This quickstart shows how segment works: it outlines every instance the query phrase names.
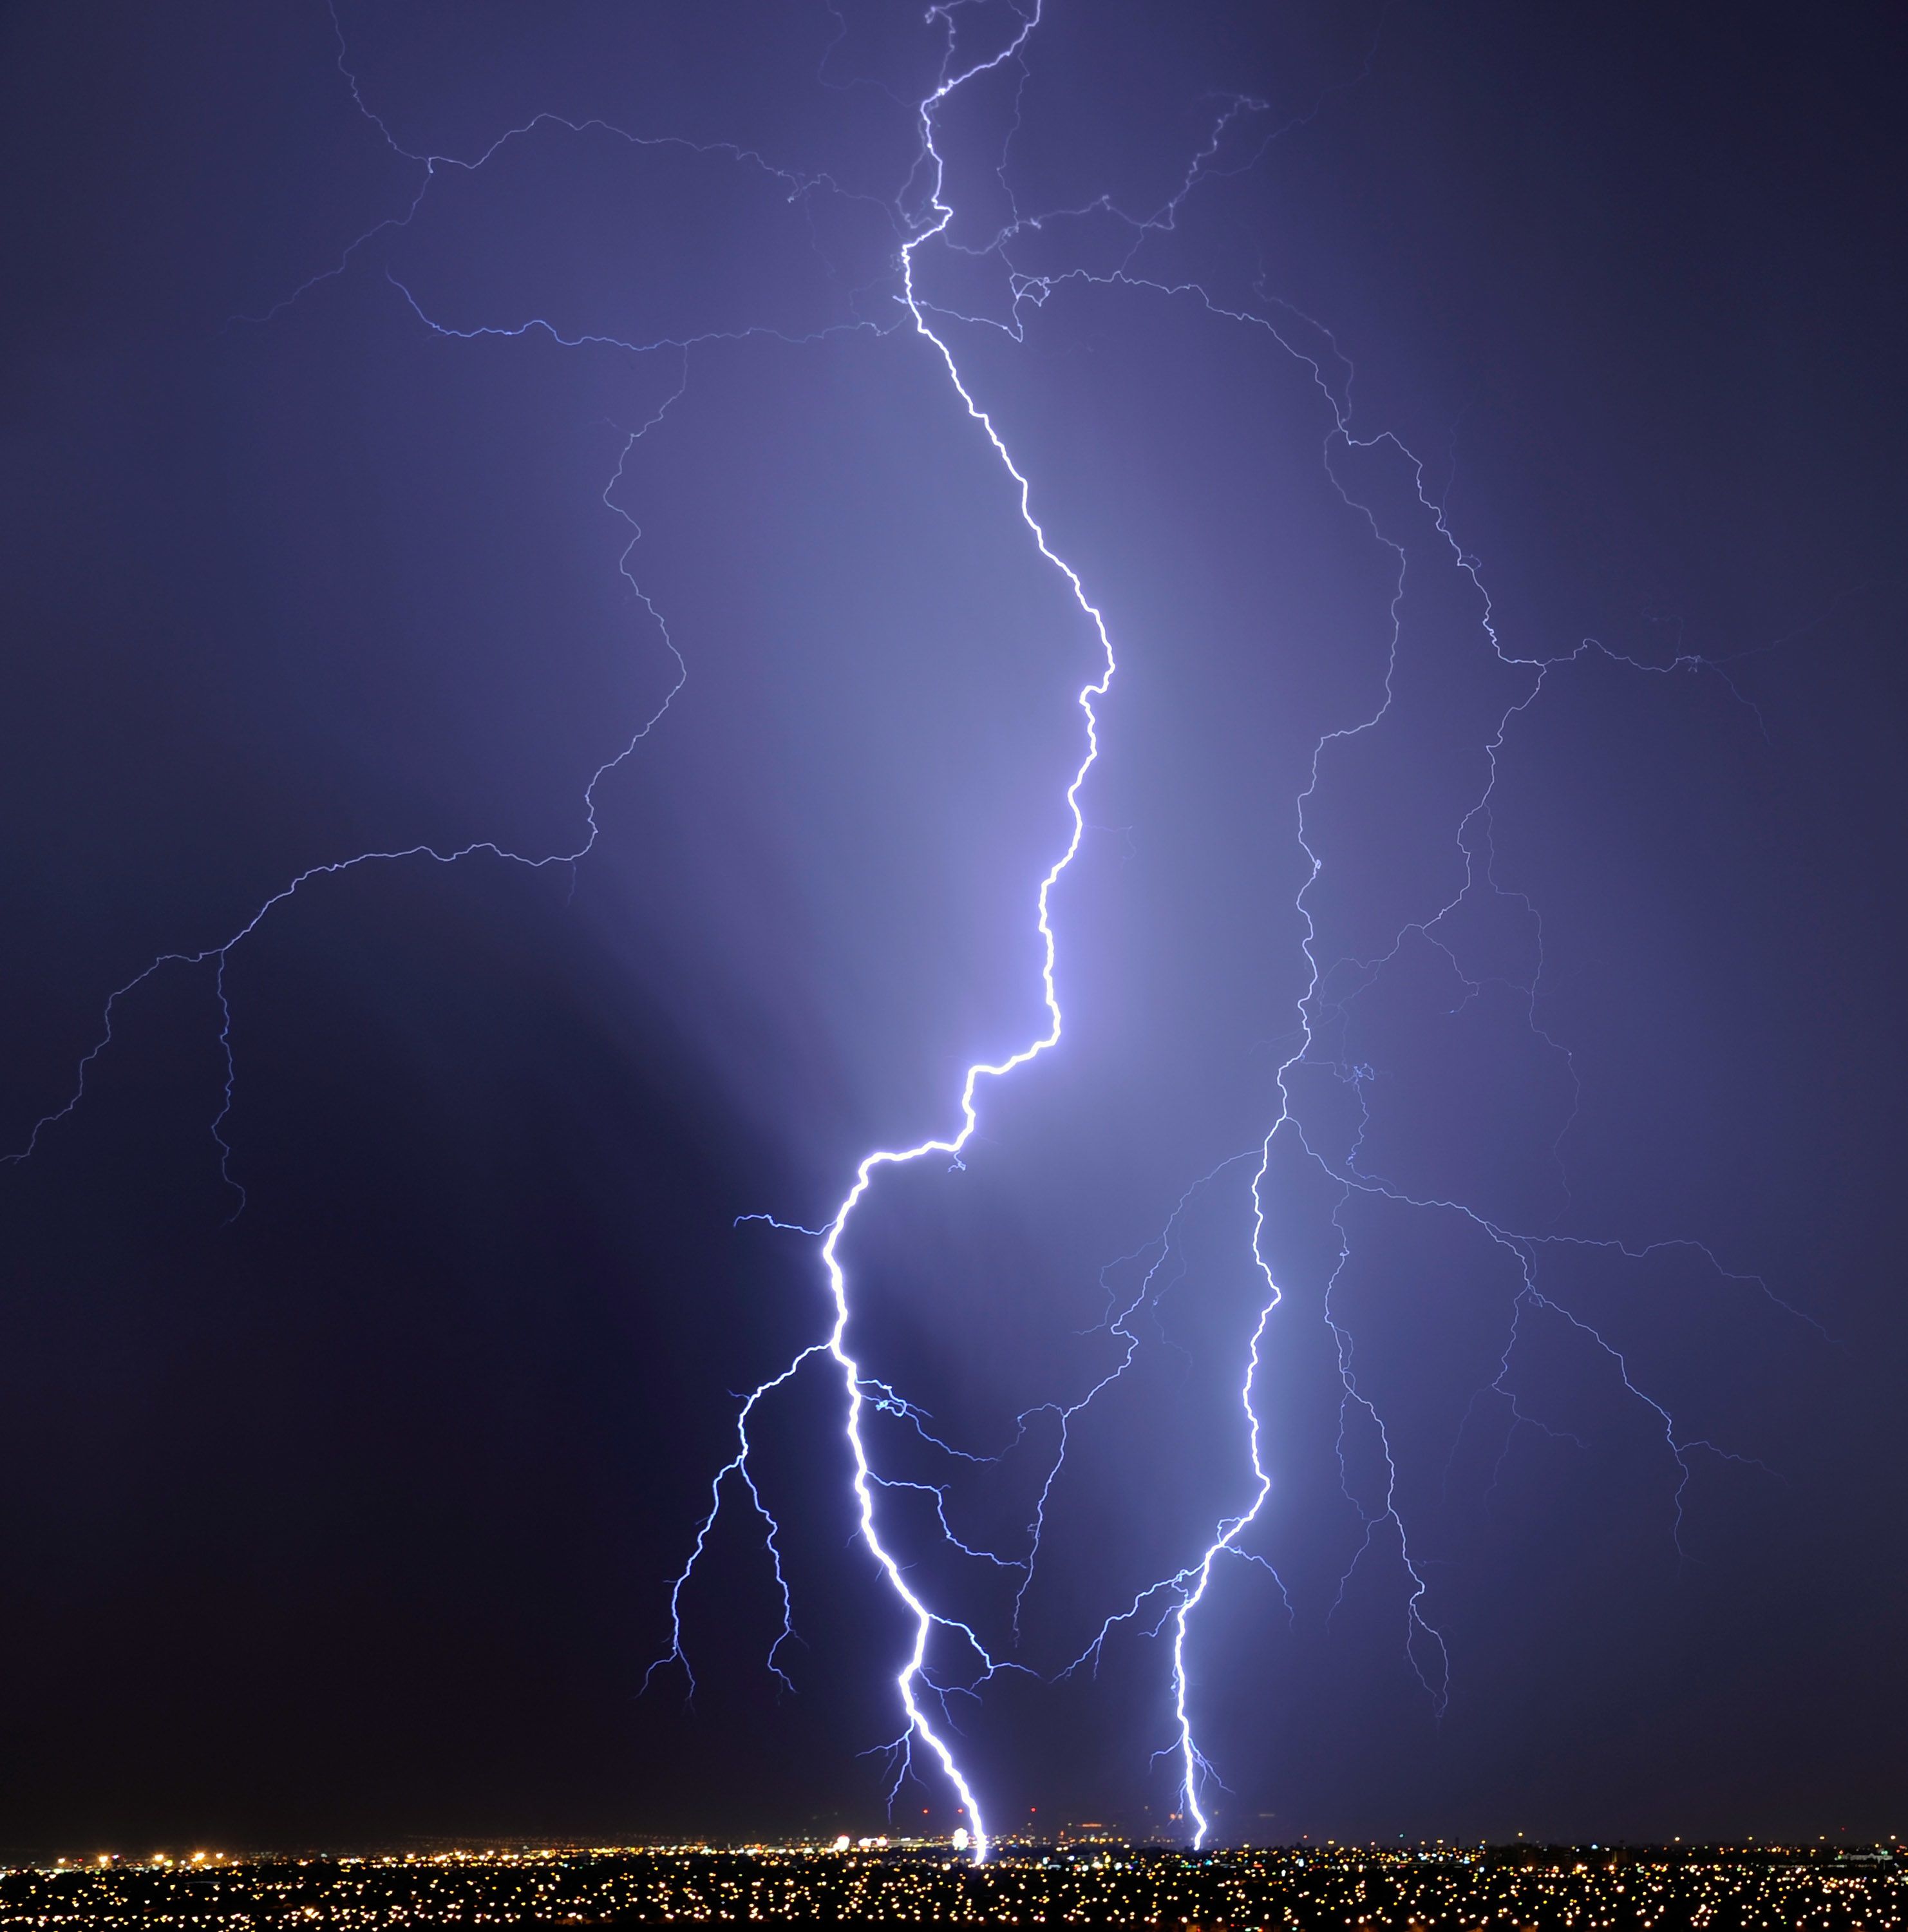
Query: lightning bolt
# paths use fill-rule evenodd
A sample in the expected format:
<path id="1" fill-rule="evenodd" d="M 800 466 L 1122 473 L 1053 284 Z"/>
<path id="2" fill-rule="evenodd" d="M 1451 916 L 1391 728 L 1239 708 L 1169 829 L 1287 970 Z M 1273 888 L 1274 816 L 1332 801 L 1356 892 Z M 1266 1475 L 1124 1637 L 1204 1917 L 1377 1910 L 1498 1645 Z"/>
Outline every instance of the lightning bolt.
<path id="1" fill-rule="evenodd" d="M 1000 1080 L 1059 1044 L 1064 1024 L 1055 979 L 1057 944 L 1050 917 L 1052 890 L 1078 854 L 1086 829 L 1078 794 L 1100 752 L 1095 702 L 1107 694 L 1117 664 L 1104 614 L 1089 598 L 1078 572 L 1052 548 L 1031 507 L 1031 487 L 988 412 L 976 403 L 944 338 L 936 333 L 915 286 L 916 253 L 947 229 L 956 211 L 943 197 L 946 166 L 936 142 L 936 117 L 946 100 L 976 78 L 1015 61 L 1041 18 L 1038 0 L 1004 50 L 957 70 L 954 58 L 958 1 L 928 10 L 947 36 L 940 80 L 917 109 L 922 153 L 928 174 L 926 218 L 901 248 L 902 298 L 917 335 L 934 351 L 966 415 L 982 431 L 1016 494 L 1019 513 L 1041 556 L 1060 574 L 1098 640 L 1104 668 L 1076 696 L 1084 723 L 1084 750 L 1064 794 L 1070 829 L 1065 846 L 1041 880 L 1036 896 L 1036 922 L 1042 946 L 1041 976 L 1047 1031 L 999 1060 L 974 1063 L 967 1069 L 960 1094 L 958 1130 L 900 1149 L 877 1149 L 866 1156 L 824 1232 L 820 1250 L 836 1316 L 826 1348 L 839 1370 L 846 1398 L 845 1431 L 862 1540 L 914 1627 L 914 1642 L 895 1682 L 907 1726 L 898 1744 L 904 1775 L 916 1740 L 938 1766 L 970 1821 L 974 1858 L 983 1862 L 991 1844 L 976 1793 L 919 1694 L 923 1686 L 940 1693 L 928 1672 L 928 1646 L 938 1630 L 956 1633 L 979 1659 L 987 1676 L 1002 1668 L 969 1625 L 933 1610 L 912 1587 L 880 1532 L 875 1493 L 883 1484 L 872 1467 L 862 1426 L 868 1400 L 862 1372 L 847 1346 L 852 1300 L 839 1245 L 878 1172 L 938 1154 L 957 1160 L 978 1126 L 977 1096 L 981 1082 Z M 770 1385 L 749 1397 L 746 1411 Z"/>

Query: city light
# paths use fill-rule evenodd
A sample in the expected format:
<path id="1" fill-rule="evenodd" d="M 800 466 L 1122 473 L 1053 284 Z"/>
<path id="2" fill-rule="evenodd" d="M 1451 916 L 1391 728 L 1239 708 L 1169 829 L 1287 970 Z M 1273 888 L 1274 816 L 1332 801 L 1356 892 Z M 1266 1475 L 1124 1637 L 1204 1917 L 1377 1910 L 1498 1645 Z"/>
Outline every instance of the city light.
<path id="1" fill-rule="evenodd" d="M 0 1920 L 8 1924 L 401 1927 L 452 1923 L 699 1922 L 1096 1923 L 1180 1927 L 1228 1925 L 1300 1932 L 1406 1928 L 1414 1932 L 1502 1932 L 1542 1927 L 1572 1932 L 1908 1932 L 1908 1875 L 1890 1844 L 1632 1847 L 1420 1844 L 1307 1845 L 1198 1852 L 1107 1839 L 1081 1845 L 998 1837 L 986 1864 L 950 1856 L 971 1834 L 960 1827 L 946 1838 L 902 1840 L 877 1836 L 716 1849 L 703 1844 L 639 1848 L 542 1846 L 357 1856 L 302 1855 L 228 1861 L 215 1854 L 130 1864 L 111 1858 L 0 1873 Z"/>

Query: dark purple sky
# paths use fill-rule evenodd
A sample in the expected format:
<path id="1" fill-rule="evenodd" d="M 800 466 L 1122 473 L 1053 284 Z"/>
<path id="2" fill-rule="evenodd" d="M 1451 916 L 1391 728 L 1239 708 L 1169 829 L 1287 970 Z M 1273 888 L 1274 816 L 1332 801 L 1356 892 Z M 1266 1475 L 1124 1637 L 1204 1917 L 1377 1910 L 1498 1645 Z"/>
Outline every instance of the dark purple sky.
<path id="1" fill-rule="evenodd" d="M 838 1383 L 808 1367 L 763 1407 L 752 1466 L 782 1527 L 792 1695 L 764 1666 L 779 1617 L 760 1534 L 727 1510 L 682 1596 L 698 1688 L 648 1665 L 669 1648 L 669 1588 L 730 1452 L 736 1398 L 827 1331 L 814 1244 L 736 1216 L 825 1221 L 867 1151 L 957 1126 L 962 1071 L 1044 1026 L 1033 895 L 1067 831 L 1094 638 L 901 298 L 902 246 L 932 224 L 916 103 L 1017 31 L 1007 0 L 211 8 L 190 16 L 111 3 L 0 15 L 8 300 L 0 315 L 8 1234 L 0 1342 L 0 1814 L 19 1846 L 880 1828 L 907 1632 L 854 1537 Z M 1253 1492 L 1238 1387 L 1264 1279 L 1281 1293 L 1254 1396 L 1272 1489 L 1188 1643 L 1220 1838 L 1874 1834 L 1900 1825 L 1904 923 L 1901 29 L 1886 12 L 1051 1 L 1017 58 L 962 86 L 937 119 L 946 230 L 914 250 L 923 312 L 1030 481 L 1034 513 L 1105 613 L 1120 665 L 1082 796 L 1087 830 L 1053 899 L 1066 1033 L 1054 1053 L 985 1093 L 959 1171 L 933 1160 L 886 1176 L 842 1244 L 864 1368 L 996 1464 L 938 1460 L 890 1418 L 869 1426 L 963 1537 L 1016 1562 L 1055 1446 L 1053 1411 L 1117 1366 L 1106 1316 L 1139 1296 L 1127 1372 L 1075 1420 L 1015 1647 L 1017 1573 L 943 1546 L 920 1490 L 881 1495 L 914 1585 L 1029 1674 L 954 1699 L 958 1749 L 996 1828 L 1073 1817 L 1177 1829 L 1169 1651 L 1117 1628 L 1094 1676 L 1057 1674 L 1105 1618 L 1195 1560 Z M 374 861 L 283 900 L 226 956 L 235 1082 L 227 1113 L 216 949 L 293 878 L 362 853 L 484 844 L 575 866 Z M 897 1821 L 957 1822 L 938 1778 L 902 1789 Z"/>

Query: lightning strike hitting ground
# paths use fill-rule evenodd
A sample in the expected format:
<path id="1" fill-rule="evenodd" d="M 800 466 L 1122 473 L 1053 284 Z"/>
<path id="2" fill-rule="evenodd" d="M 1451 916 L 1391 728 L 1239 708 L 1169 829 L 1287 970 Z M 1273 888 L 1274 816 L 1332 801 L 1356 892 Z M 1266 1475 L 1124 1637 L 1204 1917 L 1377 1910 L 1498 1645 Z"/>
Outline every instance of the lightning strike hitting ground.
<path id="1" fill-rule="evenodd" d="M 1019 127 L 1026 54 L 1046 0 L 1013 10 L 1016 27 L 998 51 L 966 61 L 958 57 L 962 16 L 974 0 L 946 0 L 925 21 L 945 38 L 938 80 L 916 106 L 915 170 L 893 205 L 898 285 L 894 320 L 845 322 L 791 334 L 760 320 L 704 334 L 635 340 L 566 332 L 544 318 L 458 326 L 430 313 L 394 272 L 385 278 L 417 322 L 458 341 L 542 334 L 561 346 L 680 357 L 676 386 L 641 427 L 628 433 L 602 500 L 630 526 L 617 562 L 674 668 L 668 691 L 581 790 L 583 830 L 568 850 L 520 854 L 487 838 L 369 852 L 307 868 L 218 942 L 163 953 L 106 996 L 98 1040 L 80 1061 L 70 1095 L 35 1124 L 11 1162 L 26 1160 L 84 1100 L 89 1070 L 111 1043 L 122 1004 L 166 967 L 209 968 L 220 1010 L 222 1099 L 210 1130 L 220 1174 L 244 1206 L 226 1132 L 238 1076 L 229 974 L 236 951 L 280 904 L 308 887 L 370 866 L 413 860 L 448 866 L 482 854 L 519 866 L 573 866 L 592 849 L 598 786 L 630 757 L 668 712 L 688 676 L 668 626 L 631 568 L 641 532 L 615 500 L 641 441 L 685 394 L 699 344 L 911 332 L 949 386 L 949 402 L 986 441 L 1030 541 L 1089 622 L 1100 650 L 1100 674 L 1078 692 L 1084 746 L 1063 793 L 1070 826 L 1032 898 L 1041 948 L 1046 1030 L 1013 1052 L 968 1066 L 956 1106 L 958 1125 L 902 1148 L 868 1152 L 830 1220 L 819 1229 L 752 1215 L 817 1243 L 832 1321 L 818 1338 L 741 1400 L 733 1454 L 713 1476 L 702 1516 L 669 1595 L 670 1646 L 649 1676 L 677 1664 L 691 1685 L 682 1604 L 726 1499 L 740 1487 L 760 1525 L 781 1610 L 767 1669 L 786 1687 L 795 1609 L 778 1526 L 756 1484 L 750 1426 L 763 1403 L 824 1358 L 838 1377 L 859 1538 L 911 1634 L 893 1688 L 904 1722 L 892 1748 L 896 1791 L 910 1774 L 938 1772 L 966 1820 L 975 1859 L 985 1860 L 991 1843 L 982 1798 L 955 1750 L 950 1698 L 1027 1666 L 997 1653 L 973 1625 L 931 1602 L 896 1552 L 880 1500 L 891 1491 L 932 1497 L 935 1518 L 950 1548 L 999 1569 L 1017 1572 L 1008 1641 L 1014 1643 L 1078 1420 L 1131 1366 L 1142 1345 L 1136 1315 L 1155 1296 L 1178 1226 L 1195 1195 L 1250 1168 L 1245 1202 L 1256 1312 L 1244 1339 L 1236 1391 L 1245 1472 L 1231 1513 L 1187 1532 L 1185 1563 L 1109 1616 L 1059 1675 L 1100 1666 L 1109 1636 L 1128 1626 L 1168 1635 L 1171 1743 L 1178 1804 L 1196 1846 L 1206 1844 L 1215 1822 L 1202 1803 L 1216 1774 L 1197 1739 L 1197 1616 L 1223 1558 L 1267 1572 L 1290 1615 L 1286 1592 L 1263 1550 L 1250 1546 L 1274 1483 L 1263 1455 L 1258 1382 L 1282 1294 L 1266 1250 L 1268 1193 L 1277 1154 L 1288 1145 L 1335 1187 L 1336 1263 L 1322 1285 L 1340 1388 L 1338 1452 L 1345 1494 L 1360 1520 L 1362 1535 L 1337 1595 L 1371 1551 L 1388 1544 L 1407 1580 L 1402 1608 L 1403 1651 L 1436 1712 L 1448 1702 L 1452 1660 L 1398 1501 L 1398 1472 L 1387 1419 L 1360 1381 L 1356 1335 L 1334 1304 L 1354 1248 L 1346 1210 L 1357 1200 L 1462 1222 L 1508 1265 L 1508 1312 L 1496 1377 L 1474 1396 L 1464 1422 L 1492 1399 L 1508 1407 L 1510 1430 L 1530 1426 L 1576 1442 L 1526 1412 L 1507 1385 L 1526 1318 L 1556 1319 L 1660 1423 L 1678 1549 L 1692 1459 L 1703 1454 L 1762 1469 L 1765 1466 L 1681 1428 L 1670 1408 L 1634 1376 L 1625 1352 L 1539 1279 L 1546 1250 L 1573 1247 L 1630 1264 L 1684 1248 L 1731 1284 L 1754 1289 L 1799 1320 L 1756 1276 L 1732 1274 L 1700 1242 L 1642 1246 L 1510 1228 L 1462 1201 L 1414 1195 L 1367 1166 L 1372 1068 L 1328 1050 L 1327 1036 L 1415 938 L 1447 961 L 1466 1001 L 1482 995 L 1450 936 L 1454 914 L 1475 896 L 1510 904 L 1531 925 L 1537 963 L 1526 980 L 1512 985 L 1531 1034 L 1576 1079 L 1570 1052 L 1539 1019 L 1544 971 L 1542 921 L 1528 896 L 1498 878 L 1492 816 L 1500 756 L 1510 734 L 1570 666 L 1600 658 L 1646 674 L 1712 676 L 1747 704 L 1718 662 L 1684 652 L 1652 664 L 1591 639 L 1550 658 L 1509 652 L 1501 640 L 1478 561 L 1461 546 L 1428 488 L 1423 464 L 1390 433 L 1354 434 L 1352 364 L 1323 325 L 1271 298 L 1262 314 L 1218 302 L 1197 282 L 1156 280 L 1136 266 L 1147 242 L 1174 228 L 1186 200 L 1208 180 L 1244 172 L 1372 68 L 1324 91 L 1306 113 L 1274 126 L 1264 102 L 1236 96 L 1222 107 L 1178 188 L 1156 212 L 1134 216 L 1107 196 L 1078 208 L 1023 216 L 1007 181 L 1008 149 Z M 1382 687 L 1364 716 L 1324 734 L 1312 746 L 1307 782 L 1293 803 L 1306 875 L 1294 900 L 1307 982 L 1298 1003 L 1297 1045 L 1277 1067 L 1263 1140 L 1184 1190 L 1158 1237 L 1140 1282 L 1102 1324 L 1122 1352 L 1114 1365 L 1070 1400 L 1054 1400 L 1025 1411 L 1007 1448 L 987 1456 L 930 1432 L 925 1411 L 864 1368 L 850 1344 L 855 1298 L 842 1241 L 883 1172 L 939 1155 L 957 1163 L 978 1126 L 982 1090 L 1058 1046 L 1064 1034 L 1052 914 L 1054 889 L 1081 852 L 1086 825 L 1080 795 L 1101 752 L 1097 704 L 1117 668 L 1107 620 L 1035 514 L 1032 482 L 1017 462 L 950 346 L 956 327 L 987 327 L 1021 339 L 1030 313 L 1064 284 L 1099 291 L 1110 300 L 1194 305 L 1215 324 L 1251 330 L 1308 371 L 1324 409 L 1322 464 L 1337 493 L 1396 566 Z M 1328 964 L 1320 955 L 1311 896 L 1326 867 L 1307 824 L 1322 783 L 1336 752 L 1376 730 L 1392 711 L 1407 548 L 1341 476 L 1340 460 L 1354 453 L 1402 464 L 1417 502 L 1479 600 L 1477 623 L 1496 664 L 1520 683 L 1480 747 L 1484 782 L 1455 830 L 1463 881 L 1454 897 L 1400 928 L 1387 950 Z M 634 134 L 600 120 L 541 114 L 506 131 L 471 160 L 406 147 L 368 103 L 338 28 L 338 68 L 359 110 L 396 157 L 421 171 L 403 210 L 361 233 L 332 266 L 249 320 L 268 323 L 320 283 L 346 274 L 374 238 L 409 227 L 448 172 L 476 173 L 508 146 L 544 134 L 714 157 L 774 182 L 790 204 L 836 195 L 861 202 L 829 178 L 775 166 L 753 148 Z M 1057 1432 L 1018 1556 L 982 1547 L 955 1534 L 947 1514 L 950 1486 L 885 1474 L 875 1466 L 864 1424 L 885 1414 L 956 1465 L 997 1464 L 1045 1417 Z M 952 240 L 942 110 L 958 92 L 1012 70 L 1014 118 L 995 172 L 1012 217 L 983 247 Z M 1004 323 L 938 308 L 917 287 L 917 258 L 932 245 L 1000 264 L 1009 278 L 1010 320 Z M 1038 274 L 1015 265 L 1016 244 L 1036 232 L 1088 214 L 1111 218 L 1130 230 L 1132 244 L 1113 271 Z M 1355 1092 L 1360 1125 L 1348 1153 L 1338 1158 L 1307 1132 L 1300 1076 L 1321 1075 Z M 1384 1478 L 1374 1499 L 1358 1496 L 1346 1461 L 1351 1432 L 1376 1443 Z"/>
<path id="2" fill-rule="evenodd" d="M 968 1625 L 934 1612 L 910 1587 L 879 1532 L 874 1492 L 883 1484 L 872 1469 L 861 1426 L 866 1399 L 863 1374 L 845 1346 L 851 1306 L 847 1276 L 838 1255 L 839 1242 L 879 1170 L 938 1154 L 957 1159 L 977 1126 L 976 1091 L 982 1079 L 1000 1079 L 1060 1042 L 1064 1022 L 1054 979 L 1056 944 L 1050 918 L 1052 890 L 1078 854 L 1086 830 L 1078 795 L 1100 753 L 1094 700 L 1105 698 L 1117 668 L 1105 620 L 1072 567 L 1052 549 L 1030 508 L 1030 488 L 988 415 L 974 402 L 946 343 L 931 328 L 914 288 L 915 252 L 947 228 L 955 209 L 941 199 L 946 165 L 935 145 L 935 115 L 944 101 L 961 87 L 1015 59 L 1040 20 L 1037 3 L 1007 47 L 990 58 L 953 74 L 956 7 L 938 7 L 929 12 L 947 31 L 947 57 L 939 84 L 918 109 L 922 152 L 931 173 L 928 221 L 902 247 L 902 296 L 917 333 L 936 351 L 962 406 L 985 435 L 1018 494 L 1019 512 L 1041 555 L 1064 576 L 1076 602 L 1091 623 L 1104 656 L 1104 670 L 1077 697 L 1084 722 L 1085 750 L 1065 794 L 1071 829 L 1066 847 L 1040 883 L 1036 918 L 1042 944 L 1042 990 L 1050 1024 L 1043 1036 L 1002 1059 L 968 1067 L 959 1100 L 962 1125 L 954 1135 L 927 1139 L 903 1150 L 878 1150 L 866 1156 L 824 1234 L 820 1251 L 836 1315 L 826 1347 L 841 1370 L 848 1402 L 846 1425 L 862 1538 L 915 1626 L 914 1645 L 896 1682 L 908 1726 L 898 1742 L 902 1776 L 910 1768 L 915 1740 L 923 1744 L 961 1799 L 976 1863 L 986 1859 L 990 1840 L 977 1796 L 916 1694 L 921 1684 L 944 1699 L 945 1691 L 928 1673 L 928 1648 L 938 1629 L 958 1633 L 990 1676 L 1002 1668 Z"/>

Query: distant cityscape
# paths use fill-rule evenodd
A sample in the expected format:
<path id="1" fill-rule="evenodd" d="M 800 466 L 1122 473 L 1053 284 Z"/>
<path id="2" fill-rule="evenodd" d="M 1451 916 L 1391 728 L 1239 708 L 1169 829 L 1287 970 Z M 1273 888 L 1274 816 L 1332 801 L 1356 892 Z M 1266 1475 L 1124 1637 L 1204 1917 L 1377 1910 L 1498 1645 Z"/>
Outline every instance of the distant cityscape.
<path id="1" fill-rule="evenodd" d="M 0 1871 L 0 1927 L 174 1926 L 398 1928 L 415 1925 L 872 1923 L 1158 1926 L 1200 1932 L 1277 1928 L 1336 1932 L 1889 1932 L 1908 1923 L 1908 1864 L 1890 1844 L 1864 1846 L 1374 1846 L 1332 1844 L 1192 1852 L 1087 1840 L 1058 1845 L 1006 1841 L 979 1866 L 949 1842 L 839 1839 L 818 1844 L 626 1848 L 538 1847 L 242 1858 L 209 1850 L 69 1858 Z"/>

